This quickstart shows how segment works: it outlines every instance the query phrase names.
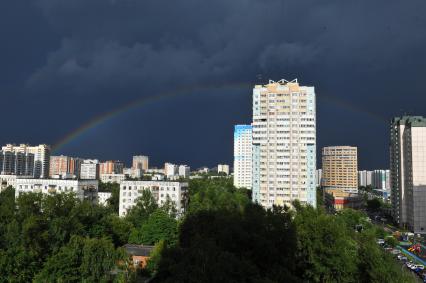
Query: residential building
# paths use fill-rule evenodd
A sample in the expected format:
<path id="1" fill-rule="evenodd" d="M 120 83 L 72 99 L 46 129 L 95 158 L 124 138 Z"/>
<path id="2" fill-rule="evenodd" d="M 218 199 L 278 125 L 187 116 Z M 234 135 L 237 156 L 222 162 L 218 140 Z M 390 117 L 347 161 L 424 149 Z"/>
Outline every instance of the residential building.
<path id="1" fill-rule="evenodd" d="M 80 166 L 80 179 L 85 180 L 94 180 L 99 178 L 99 161 L 96 159 L 84 159 Z"/>
<path id="2" fill-rule="evenodd" d="M 100 163 L 99 168 L 99 173 L 100 175 L 105 174 L 121 174 L 123 173 L 124 165 L 121 161 L 117 161 L 109 160 L 111 161 L 107 161 Z"/>
<path id="3" fill-rule="evenodd" d="M 0 181 L 1 183 L 0 188 L 0 192 L 4 189 L 5 189 L 10 186 L 14 188 L 16 187 L 16 182 L 17 176 L 15 175 L 0 175 Z"/>
<path id="4" fill-rule="evenodd" d="M 190 167 L 186 165 L 180 165 L 178 169 L 178 175 L 181 177 L 185 178 L 189 178 L 190 174 Z"/>
<path id="5" fill-rule="evenodd" d="M 322 186 L 325 190 L 330 189 L 340 189 L 347 192 L 358 193 L 358 172 L 357 151 L 357 147 L 347 146 L 330 146 L 322 148 Z"/>
<path id="6" fill-rule="evenodd" d="M 316 175 L 316 187 L 320 187 L 321 186 L 322 174 L 322 169 L 317 169 L 316 172 L 315 177 Z"/>
<path id="7" fill-rule="evenodd" d="M 77 178 L 78 178 L 80 177 L 80 173 L 81 165 L 83 161 L 84 160 L 80 158 L 76 158 L 62 155 L 60 156 L 50 156 L 50 162 L 49 177 L 51 178 L 55 176 L 72 175 L 73 175 Z"/>
<path id="8" fill-rule="evenodd" d="M 125 168 L 123 169 L 123 173 L 126 177 L 133 178 L 141 178 L 143 176 L 143 172 L 144 172 L 141 168 L 133 167 L 131 168 Z"/>
<path id="9" fill-rule="evenodd" d="M 7 144 L 6 146 L 2 146 L 2 151 L 3 155 L 0 159 L 2 159 L 2 174 L 7 175 L 30 176 L 36 178 L 47 178 L 49 174 L 50 150 L 50 146 L 43 144 L 36 146 L 32 146 L 25 144 L 16 145 L 12 144 Z"/>
<path id="10" fill-rule="evenodd" d="M 217 167 L 217 172 L 219 173 L 223 173 L 227 175 L 229 175 L 230 171 L 229 165 L 223 164 L 219 164 Z"/>
<path id="11" fill-rule="evenodd" d="M 120 183 L 126 179 L 125 176 L 125 174 L 118 174 L 113 173 L 109 174 L 100 174 L 100 178 L 101 182 L 106 183 Z"/>
<path id="12" fill-rule="evenodd" d="M 364 187 L 373 185 L 372 184 L 372 179 L 373 171 L 361 170 L 363 171 L 358 171 L 358 182 L 359 186 L 363 186 Z"/>
<path id="13" fill-rule="evenodd" d="M 362 207 L 364 200 L 362 196 L 357 193 L 353 193 L 345 191 L 341 189 L 329 189 L 324 192 L 325 200 L 325 204 L 328 209 L 333 212 L 339 211 L 346 208 L 358 209 Z"/>
<path id="14" fill-rule="evenodd" d="M 400 225 L 406 227 L 415 233 L 422 234 L 426 234 L 426 118 L 419 116 L 404 116 L 392 118 L 390 129 L 391 134 L 390 141 L 391 199 L 394 220 Z"/>
<path id="15" fill-rule="evenodd" d="M 201 174 L 208 174 L 210 171 L 211 170 L 207 167 L 202 167 L 198 169 L 197 168 L 197 172 Z"/>
<path id="16" fill-rule="evenodd" d="M 170 163 L 165 163 L 164 168 L 164 173 L 167 178 L 170 178 L 176 175 L 178 175 L 178 166 L 174 164 Z"/>
<path id="17" fill-rule="evenodd" d="M 376 189 L 389 191 L 390 189 L 390 170 L 385 170 L 379 169 L 381 170 L 374 170 L 372 173 L 372 187 Z"/>
<path id="18" fill-rule="evenodd" d="M 75 180 L 53 179 L 35 179 L 17 178 L 16 181 L 15 194 L 15 198 L 19 197 L 20 194 L 29 192 L 50 194 L 57 193 L 74 193 L 78 198 L 92 201 L 96 202 L 98 190 L 98 180 Z"/>
<path id="19" fill-rule="evenodd" d="M 130 261 L 131 265 L 132 265 L 134 270 L 141 269 L 145 268 L 155 247 L 155 246 L 138 245 L 134 244 L 127 244 L 123 246 L 125 250 L 131 260 Z"/>
<path id="20" fill-rule="evenodd" d="M 234 129 L 234 178 L 233 182 L 235 187 L 240 188 L 244 188 L 251 189 L 252 187 L 252 127 L 251 125 L 236 125 Z"/>
<path id="21" fill-rule="evenodd" d="M 148 156 L 144 156 L 140 155 L 141 156 L 133 156 L 132 168 L 135 169 L 139 169 L 145 172 L 149 169 L 149 158 Z"/>
<path id="22" fill-rule="evenodd" d="M 10 175 L 21 176 L 34 177 L 34 154 L 26 152 L 26 153 L 22 152 L 0 151 L 0 167 L 2 175 Z"/>
<path id="23" fill-rule="evenodd" d="M 151 168 L 147 170 L 146 173 L 153 174 L 163 174 L 164 176 L 165 172 L 164 168 Z"/>
<path id="24" fill-rule="evenodd" d="M 306 86 L 300 86 L 297 80 L 287 81 L 283 79 L 277 82 L 271 80 L 265 85 L 256 85 L 253 90 L 253 120 L 252 124 L 253 140 L 253 177 L 252 190 L 253 200 L 268 208 L 274 205 L 290 205 L 295 200 L 299 200 L 303 204 L 309 204 L 316 207 L 316 199 L 315 173 L 316 167 L 316 108 L 314 87 Z"/>
<path id="25" fill-rule="evenodd" d="M 111 192 L 98 192 L 98 204 L 105 206 L 108 204 L 108 198 L 109 200 L 112 194 Z"/>
<path id="26" fill-rule="evenodd" d="M 181 214 L 185 211 L 188 198 L 188 183 L 182 182 L 156 181 L 124 181 L 120 183 L 120 190 L 119 213 L 120 216 L 125 216 L 130 209 L 136 204 L 138 199 L 142 194 L 144 190 L 149 190 L 159 206 L 163 205 L 168 198 L 173 202 L 178 213 Z"/>

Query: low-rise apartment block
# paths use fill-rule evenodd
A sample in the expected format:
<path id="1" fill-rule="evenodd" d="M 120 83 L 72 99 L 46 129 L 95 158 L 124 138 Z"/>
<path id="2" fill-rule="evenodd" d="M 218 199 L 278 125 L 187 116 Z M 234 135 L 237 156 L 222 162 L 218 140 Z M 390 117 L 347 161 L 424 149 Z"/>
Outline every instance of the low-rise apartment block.
<path id="1" fill-rule="evenodd" d="M 110 199 L 112 194 L 111 192 L 98 192 L 98 204 L 105 206 L 108 204 L 108 199 Z"/>
<path id="2" fill-rule="evenodd" d="M 96 201 L 97 197 L 98 189 L 98 180 L 75 180 L 53 179 L 20 179 L 16 179 L 15 195 L 16 199 L 22 193 L 28 193 L 28 192 L 49 194 L 58 193 L 73 193 L 82 200 Z"/>
<path id="3" fill-rule="evenodd" d="M 168 198 L 173 202 L 178 213 L 181 214 L 185 211 L 188 198 L 188 183 L 182 182 L 154 181 L 124 181 L 120 183 L 119 216 L 125 216 L 132 207 L 136 205 L 138 199 L 142 194 L 144 190 L 149 190 L 152 194 L 158 205 L 160 206 L 164 204 Z"/>
<path id="4" fill-rule="evenodd" d="M 125 176 L 125 174 L 117 174 L 111 173 L 113 174 L 101 174 L 100 176 L 100 180 L 104 183 L 120 183 L 126 179 Z"/>

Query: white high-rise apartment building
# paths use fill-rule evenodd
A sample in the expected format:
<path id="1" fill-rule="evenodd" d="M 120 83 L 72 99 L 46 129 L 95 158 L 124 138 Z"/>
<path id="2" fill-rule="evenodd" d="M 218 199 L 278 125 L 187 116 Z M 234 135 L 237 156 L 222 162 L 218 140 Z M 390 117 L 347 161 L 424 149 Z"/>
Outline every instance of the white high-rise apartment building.
<path id="1" fill-rule="evenodd" d="M 287 81 L 283 79 L 277 82 L 271 80 L 265 85 L 256 85 L 253 90 L 253 184 L 253 199 L 265 207 L 269 208 L 273 205 L 280 205 L 291 204 L 293 200 L 298 200 L 303 204 L 309 204 L 316 207 L 316 199 L 315 175 L 316 167 L 316 108 L 314 87 L 300 86 L 297 80 Z"/>
<path id="2" fill-rule="evenodd" d="M 243 188 L 252 189 L 252 125 L 235 125 L 234 132 L 234 186 L 238 188 Z"/>
<path id="3" fill-rule="evenodd" d="M 406 227 L 415 233 L 426 234 L 426 129 L 426 118 L 419 116 L 405 116 L 392 119 L 391 126 L 390 159 L 391 183 L 391 198 L 394 220 L 400 225 Z"/>
<path id="4" fill-rule="evenodd" d="M 32 155 L 34 164 L 31 170 L 32 176 L 35 178 L 48 178 L 49 174 L 50 152 L 50 146 L 43 144 L 36 146 L 32 146 L 25 144 L 16 145 L 12 144 L 8 144 L 2 147 L 2 152 L 5 153 L 21 154 L 26 155 Z"/>

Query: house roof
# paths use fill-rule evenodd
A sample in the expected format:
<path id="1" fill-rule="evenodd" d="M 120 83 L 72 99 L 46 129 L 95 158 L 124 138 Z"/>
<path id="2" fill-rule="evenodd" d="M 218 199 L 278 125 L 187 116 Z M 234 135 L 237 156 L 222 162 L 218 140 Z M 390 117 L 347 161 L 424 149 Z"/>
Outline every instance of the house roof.
<path id="1" fill-rule="evenodd" d="M 125 244 L 124 247 L 126 251 L 129 255 L 138 256 L 150 256 L 151 253 L 154 248 L 154 246 L 143 245 L 129 244 Z"/>

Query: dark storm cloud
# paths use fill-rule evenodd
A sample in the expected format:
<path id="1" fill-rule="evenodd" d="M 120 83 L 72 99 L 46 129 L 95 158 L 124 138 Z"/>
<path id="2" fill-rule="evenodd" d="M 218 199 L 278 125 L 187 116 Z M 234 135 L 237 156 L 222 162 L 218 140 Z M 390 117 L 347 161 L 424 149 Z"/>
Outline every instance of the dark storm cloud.
<path id="1" fill-rule="evenodd" d="M 128 0 L 39 0 L 29 6 L 38 18 L 27 23 L 25 35 L 38 30 L 35 21 L 48 26 L 41 41 L 34 40 L 29 48 L 44 49 L 43 59 L 28 65 L 18 62 L 26 75 L 15 86 L 16 92 L 23 93 L 25 99 L 41 99 L 48 101 L 52 111 L 60 105 L 61 97 L 66 98 L 72 106 L 78 104 L 72 100 L 84 100 L 86 105 L 81 106 L 84 118 L 57 118 L 66 126 L 72 128 L 91 116 L 107 110 L 91 108 L 94 104 L 109 109 L 116 103 L 186 85 L 253 81 L 260 72 L 265 79 L 274 79 L 299 77 L 301 84 L 316 85 L 318 98 L 319 145 L 344 143 L 359 145 L 365 156 L 363 167 L 385 166 L 387 134 L 387 126 L 370 121 L 371 114 L 387 119 L 404 109 L 424 115 L 422 106 L 426 101 L 421 85 L 426 68 L 426 31 L 426 1 L 351 1 L 333 0 L 327 1 L 231 0 L 204 1 L 194 0 L 169 1 L 159 0 L 144 1 Z M 223 131 L 230 132 L 225 148 L 217 149 L 218 160 L 204 161 L 213 163 L 219 160 L 231 161 L 232 130 L 230 124 L 234 122 L 250 122 L 248 112 L 236 107 L 235 113 L 219 123 L 212 117 L 205 120 L 206 127 L 210 128 L 213 138 L 203 141 L 209 146 L 217 145 Z M 190 98 L 176 115 L 190 115 L 192 107 L 204 107 Z M 344 136 L 338 129 L 339 124 L 354 124 L 352 120 L 358 120 L 357 127 Z M 181 154 L 195 163 L 199 162 L 188 149 Z M 249 105 L 250 89 L 237 103 Z M 343 111 L 339 100 L 352 107 Z M 188 131 L 187 143 L 197 135 Z M 58 133 L 67 132 L 61 127 L 57 127 Z M 229 102 L 226 97 L 218 96 L 225 103 Z M 378 151 L 377 158 L 367 158 Z M 364 139 L 370 134 L 374 142 Z M 162 121 L 156 121 L 159 127 L 163 126 Z M 17 49 L 16 57 L 23 52 Z M 322 95 L 330 100 L 322 100 Z M 105 149 L 106 154 L 113 149 Z"/>

